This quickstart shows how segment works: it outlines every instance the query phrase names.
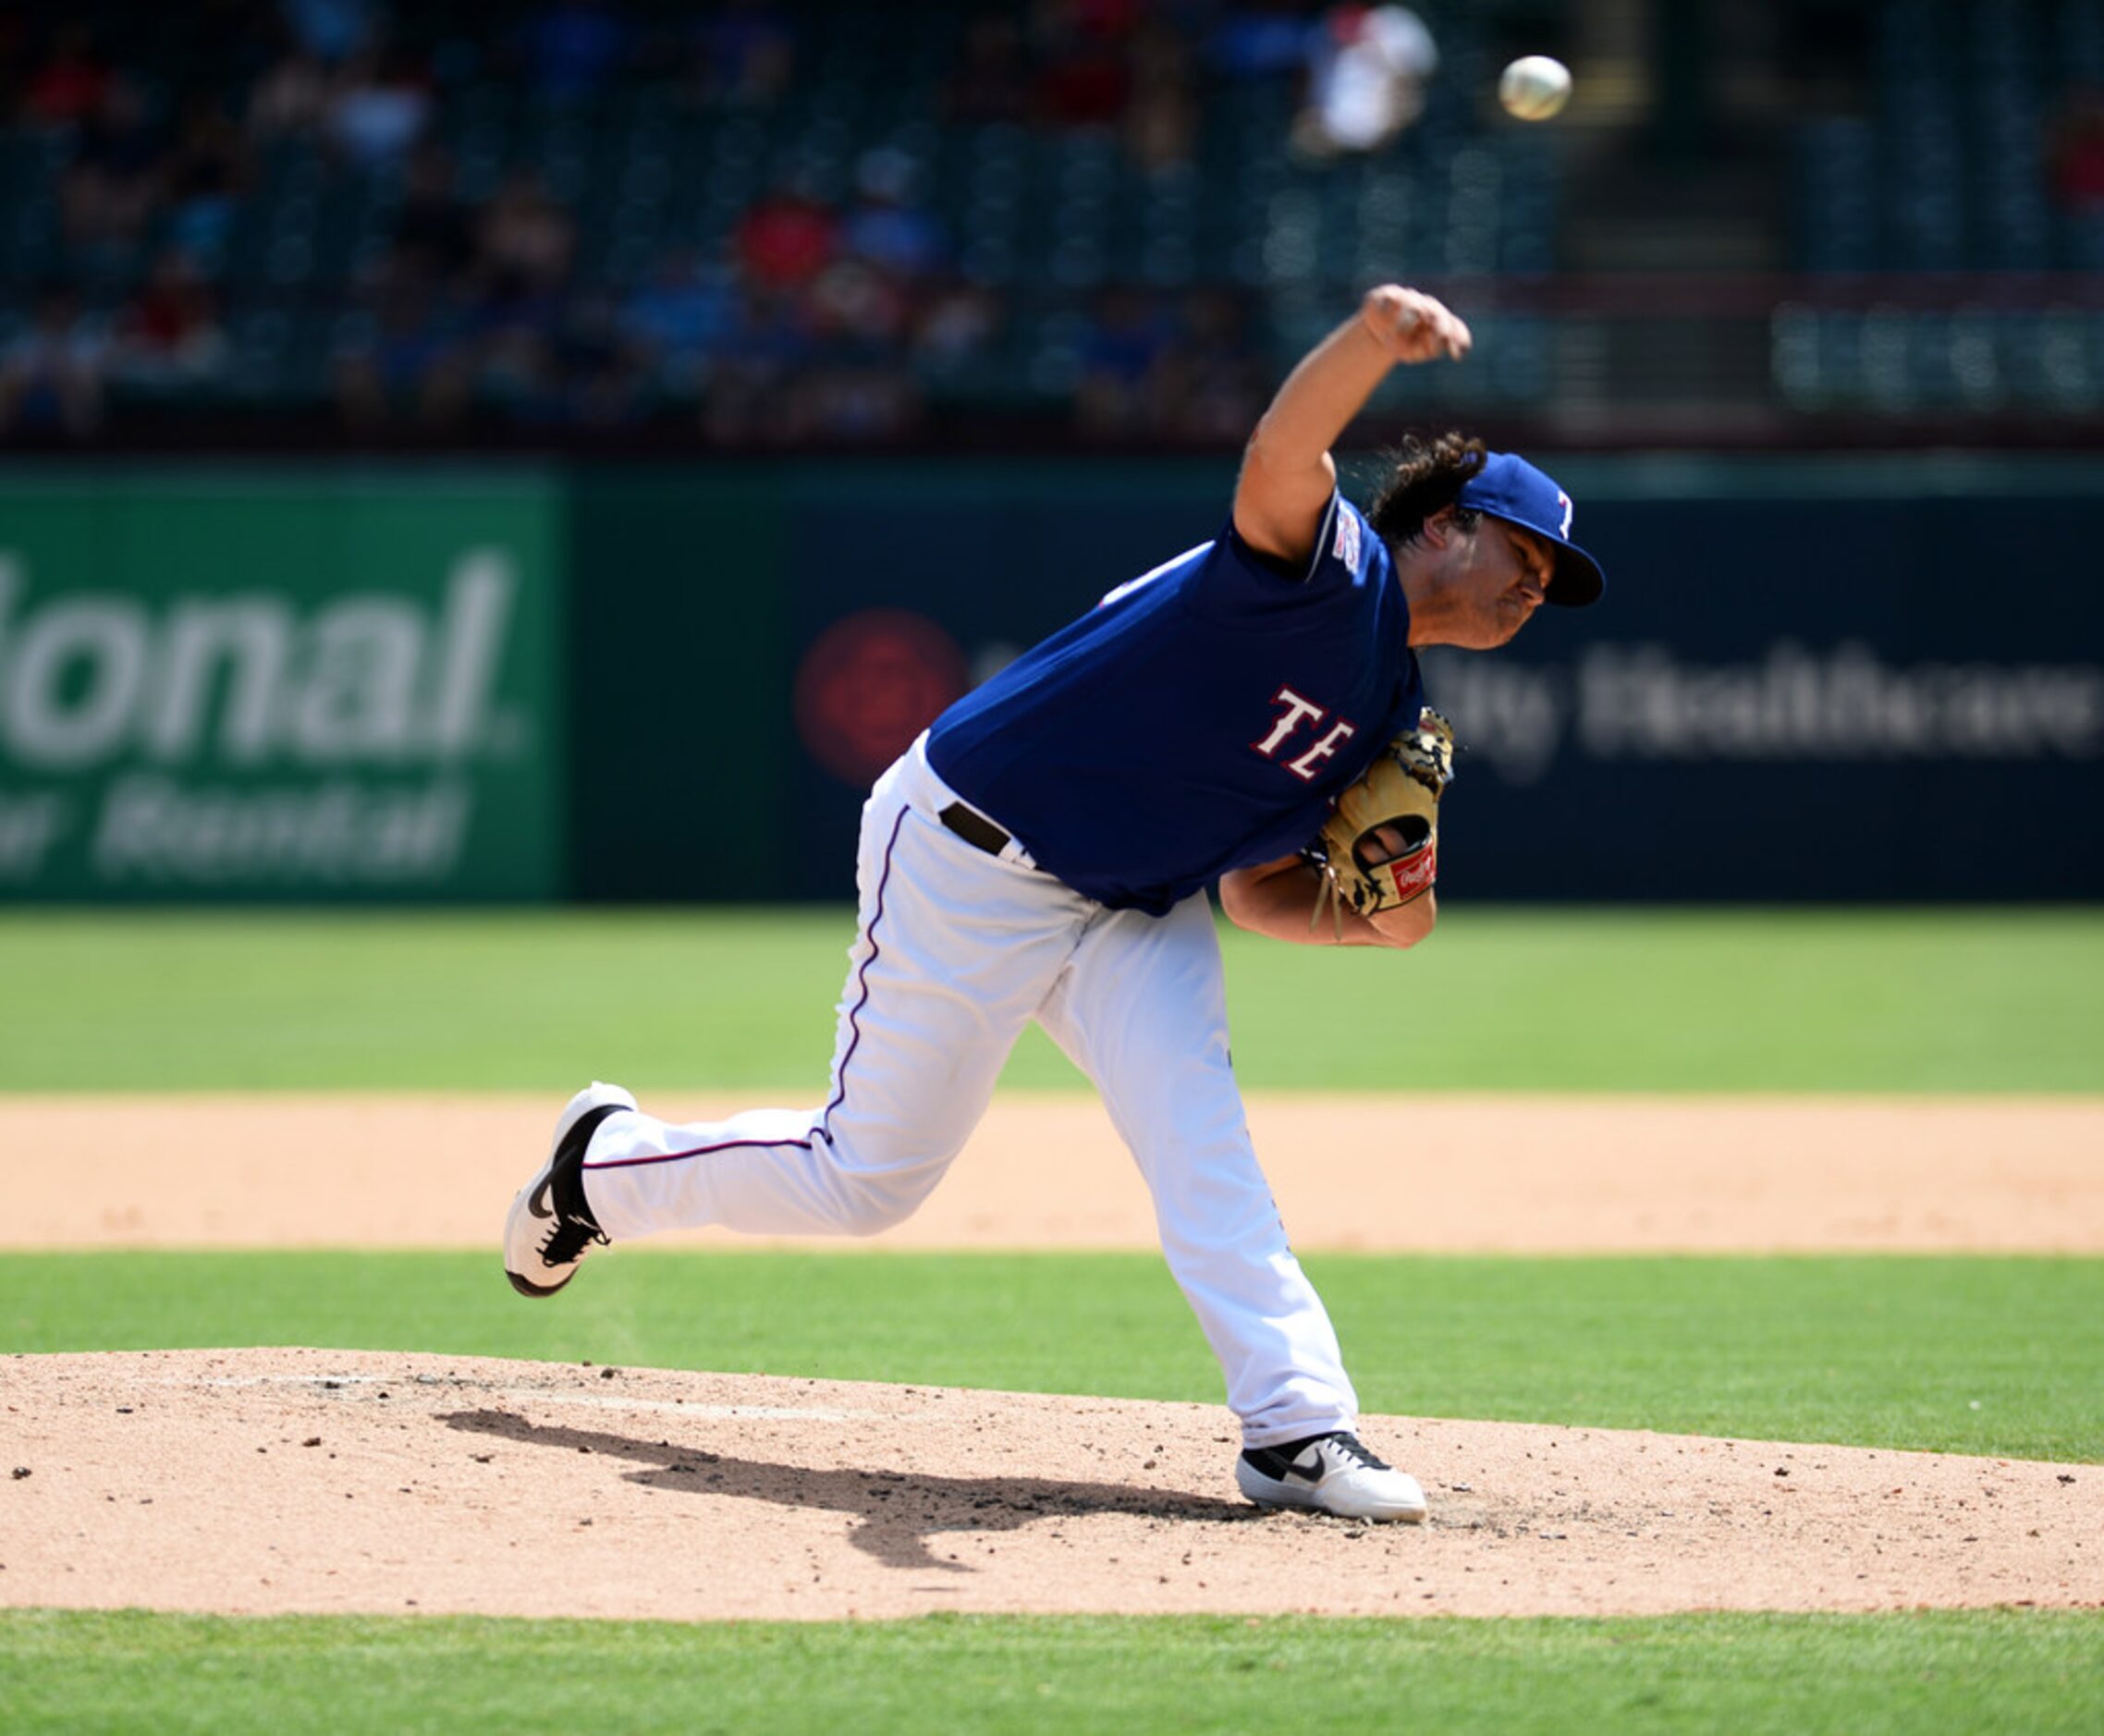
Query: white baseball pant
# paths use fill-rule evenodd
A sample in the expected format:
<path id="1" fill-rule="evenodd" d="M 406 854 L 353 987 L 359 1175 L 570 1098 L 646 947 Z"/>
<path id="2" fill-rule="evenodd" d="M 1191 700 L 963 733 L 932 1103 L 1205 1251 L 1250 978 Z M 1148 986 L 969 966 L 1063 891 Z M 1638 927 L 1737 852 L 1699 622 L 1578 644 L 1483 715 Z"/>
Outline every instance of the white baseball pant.
<path id="1" fill-rule="evenodd" d="M 863 812 L 858 867 L 860 921 L 839 1010 L 830 1096 L 819 1110 L 758 1109 L 713 1123 L 673 1125 L 639 1111 L 612 1114 L 594 1134 L 582 1169 L 587 1201 L 614 1242 L 661 1230 L 714 1224 L 753 1234 L 873 1234 L 906 1219 L 933 1189 L 985 1113 L 1001 1067 L 1027 1021 L 1034 1018 L 1099 1089 L 1152 1193 L 1162 1250 L 1220 1363 L 1246 1446 L 1261 1447 L 1356 1425 L 1357 1405 L 1328 1315 L 1292 1253 L 1252 1144 L 1229 1059 L 1222 966 L 1209 901 L 1201 891 L 1160 918 L 1107 909 L 1032 866 L 1016 845 L 997 859 L 951 833 L 936 816 L 955 800 L 917 744 L 876 782 Z"/>

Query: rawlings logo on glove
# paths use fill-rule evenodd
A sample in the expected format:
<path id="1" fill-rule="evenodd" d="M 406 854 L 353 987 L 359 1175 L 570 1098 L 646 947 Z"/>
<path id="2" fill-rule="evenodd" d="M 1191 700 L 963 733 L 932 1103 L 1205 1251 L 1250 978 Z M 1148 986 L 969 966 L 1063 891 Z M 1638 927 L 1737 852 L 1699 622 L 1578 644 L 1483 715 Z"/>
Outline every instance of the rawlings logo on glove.
<path id="1" fill-rule="evenodd" d="M 1308 851 L 1322 875 L 1310 927 L 1316 926 L 1327 902 L 1341 936 L 1343 909 L 1364 917 L 1399 908 L 1430 890 L 1436 880 L 1437 804 L 1452 776 L 1453 732 L 1448 721 L 1428 707 L 1422 711 L 1416 729 L 1404 731 L 1387 745 L 1365 773 L 1336 796 L 1332 812 Z"/>

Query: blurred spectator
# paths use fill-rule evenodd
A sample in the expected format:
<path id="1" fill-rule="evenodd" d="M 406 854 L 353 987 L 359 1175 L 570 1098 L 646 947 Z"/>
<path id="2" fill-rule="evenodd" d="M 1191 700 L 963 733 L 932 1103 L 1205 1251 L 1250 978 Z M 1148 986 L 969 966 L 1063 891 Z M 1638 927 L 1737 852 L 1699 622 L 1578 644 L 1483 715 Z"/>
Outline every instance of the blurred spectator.
<path id="1" fill-rule="evenodd" d="M 790 82 L 796 64 L 796 39 L 789 24 L 770 0 L 726 0 L 691 34 L 705 92 L 739 106 L 765 107 L 777 101 Z"/>
<path id="2" fill-rule="evenodd" d="M 859 361 L 895 360 L 900 352 L 910 313 L 910 300 L 895 277 L 861 261 L 843 258 L 829 265 L 811 285 L 803 310 L 813 339 L 835 354 L 851 354 Z"/>
<path id="3" fill-rule="evenodd" d="M 839 241 L 839 222 L 833 209 L 801 184 L 789 182 L 751 205 L 738 224 L 732 238 L 735 255 L 745 276 L 761 290 L 796 289 L 811 282 L 833 257 Z"/>
<path id="4" fill-rule="evenodd" d="M 1307 102 L 1295 122 L 1292 143 L 1304 155 L 1319 158 L 1344 153 L 1365 153 L 1380 149 L 1418 118 L 1424 104 L 1424 86 L 1439 62 L 1434 39 L 1421 18 L 1405 6 L 1332 6 L 1309 43 Z"/>
<path id="5" fill-rule="evenodd" d="M 178 22 L 187 69 L 175 76 L 177 95 L 202 89 L 215 89 L 230 114 L 239 113 L 240 97 L 273 60 L 286 52 L 289 44 L 286 25 L 272 0 L 190 0 L 178 10 L 171 9 L 173 22 Z M 152 51 L 133 46 L 135 39 L 128 30 L 118 40 L 125 43 L 127 55 L 159 76 L 165 67 Z M 95 0 L 83 6 L 75 0 L 75 10 L 102 9 Z M 140 8 L 128 6 L 120 9 L 128 20 Z"/>
<path id="6" fill-rule="evenodd" d="M 1097 434 L 1118 434 L 1145 427 L 1153 414 L 1147 395 L 1151 377 L 1168 345 L 1168 336 L 1149 300 L 1140 290 L 1116 285 L 1099 293 L 1092 311 L 1091 323 L 1079 346 L 1074 413 L 1083 431 Z"/>
<path id="7" fill-rule="evenodd" d="M 583 100 L 596 93 L 624 64 L 635 40 L 629 23 L 608 0 L 555 0 L 527 20 L 519 34 L 530 79 L 541 97 L 558 104 Z"/>
<path id="8" fill-rule="evenodd" d="M 1156 19 L 1135 31 L 1127 55 L 1134 94 L 1126 118 L 1126 142 L 1129 159 L 1145 174 L 1158 175 L 1182 168 L 1191 162 L 1198 131 L 1199 115 L 1192 86 L 1191 53 L 1180 34 Z"/>
<path id="9" fill-rule="evenodd" d="M 111 372 L 125 382 L 159 388 L 203 383 L 216 375 L 226 365 L 229 345 L 219 318 L 216 296 L 190 256 L 178 248 L 168 248 L 157 255 L 146 280 L 119 317 Z"/>
<path id="10" fill-rule="evenodd" d="M 942 224 L 914 201 L 915 172 L 911 159 L 895 149 L 880 148 L 865 153 L 856 165 L 857 201 L 841 222 L 839 238 L 843 252 L 883 268 L 911 282 L 938 271 L 948 260 L 948 244 Z"/>
<path id="11" fill-rule="evenodd" d="M 137 239 L 156 207 L 161 192 L 161 141 L 139 89 L 128 77 L 113 76 L 104 87 L 100 104 L 80 128 L 72 161 L 61 177 L 59 201 L 65 235 L 71 247 L 89 251 L 128 249 Z"/>
<path id="12" fill-rule="evenodd" d="M 414 58 L 398 47 L 362 50 L 343 66 L 326 118 L 327 137 L 341 155 L 356 167 L 369 171 L 400 161 L 421 135 L 428 119 L 433 98 Z"/>
<path id="13" fill-rule="evenodd" d="M 472 388 L 476 397 L 500 405 L 514 413 L 524 412 L 544 420 L 540 402 L 553 393 L 557 372 L 557 346 L 563 329 L 565 308 L 559 297 L 521 292 L 485 298 L 473 315 Z"/>
<path id="14" fill-rule="evenodd" d="M 1271 383 L 1265 358 L 1250 338 L 1246 309 L 1232 290 L 1204 287 L 1187 293 L 1181 306 L 1180 327 L 1157 359 L 1147 381 L 1152 417 L 1158 430 L 1181 440 L 1210 444 L 1235 444 L 1242 440 L 1265 407 Z"/>
<path id="15" fill-rule="evenodd" d="M 800 314 L 790 299 L 754 291 L 748 295 L 738 344 L 725 355 L 708 381 L 702 406 L 701 425 L 711 442 L 721 445 L 790 443 L 809 433 L 805 399 L 788 388 L 805 373 L 812 348 Z"/>
<path id="16" fill-rule="evenodd" d="M 812 364 L 793 379 L 802 422 L 822 438 L 860 442 L 899 434 L 911 425 L 919 413 L 918 391 L 904 363 L 904 345 L 911 303 L 897 277 L 859 260 L 842 257 L 826 269 L 811 287 L 802 311 L 815 351 Z"/>
<path id="17" fill-rule="evenodd" d="M 450 155 L 434 141 L 420 144 L 410 160 L 391 239 L 390 269 L 398 275 L 433 285 L 460 283 L 477 255 L 474 218 L 455 189 L 455 168 Z"/>
<path id="18" fill-rule="evenodd" d="M 583 293 L 567 302 L 516 306 L 508 324 L 484 335 L 473 394 L 483 406 L 499 410 L 508 423 L 528 427 L 601 429 L 633 422 L 643 405 L 642 374 L 619 335 L 617 310 L 610 295 L 596 290 Z"/>
<path id="19" fill-rule="evenodd" d="M 565 296 L 574 260 L 577 230 L 569 212 L 550 197 L 535 174 L 521 170 L 510 176 L 481 213 L 473 275 L 477 295 L 472 312 L 475 390 L 518 410 L 546 415 L 543 401 L 556 393 L 559 375 L 557 348 L 565 331 Z"/>
<path id="20" fill-rule="evenodd" d="M 660 393 L 681 398 L 698 397 L 717 356 L 730 346 L 740 324 L 740 301 L 725 270 L 705 266 L 691 249 L 670 251 L 660 261 L 649 279 L 631 291 L 618 310 L 617 334 L 642 372 Z"/>
<path id="21" fill-rule="evenodd" d="M 26 84 L 19 109 L 24 119 L 35 125 L 64 126 L 83 122 L 101 110 L 113 78 L 112 70 L 96 48 L 92 27 L 78 21 L 63 25 L 55 33 L 51 49 Z"/>
<path id="22" fill-rule="evenodd" d="M 327 120 L 333 95 L 333 82 L 323 61 L 310 51 L 297 50 L 276 59 L 251 87 L 246 122 L 251 137 L 263 141 L 318 134 Z"/>
<path id="23" fill-rule="evenodd" d="M 16 100 L 23 94 L 47 50 L 47 39 L 41 31 L 34 36 L 34 54 L 30 22 L 18 8 L 0 11 L 0 106 L 4 106 L 9 117 L 21 124 L 33 124 L 17 104 Z"/>
<path id="24" fill-rule="evenodd" d="M 62 434 L 79 438 L 93 432 L 102 420 L 109 346 L 99 325 L 83 314 L 79 296 L 69 286 L 54 284 L 40 292 L 31 326 L 0 350 L 0 433 Z"/>
<path id="25" fill-rule="evenodd" d="M 1299 79 L 1305 67 L 1310 22 L 1299 0 L 1252 0 L 1225 11 L 1215 26 L 1206 45 L 1210 64 L 1231 79 Z"/>
<path id="26" fill-rule="evenodd" d="M 165 169 L 168 223 L 166 239 L 208 272 L 216 272 L 235 217 L 239 196 L 247 178 L 247 158 L 243 139 L 218 95 L 207 93 L 192 99 L 185 114 L 177 141 Z"/>
<path id="27" fill-rule="evenodd" d="M 1262 410 L 1271 383 L 1263 355 L 1250 338 L 1246 309 L 1234 292 L 1208 287 L 1186 294 L 1172 323 L 1147 294 L 1119 286 L 1102 292 L 1093 312 L 1093 325 L 1080 346 L 1074 414 L 1083 432 L 1105 437 L 1163 436 L 1180 442 L 1239 443 Z"/>
<path id="28" fill-rule="evenodd" d="M 2053 132 L 2049 155 L 2053 194 L 2062 209 L 2081 216 L 2104 214 L 2104 89 L 2082 85 L 2070 92 Z"/>
<path id="29" fill-rule="evenodd" d="M 950 118 L 960 122 L 985 124 L 1019 121 L 1026 113 L 1028 87 L 1021 31 L 1016 19 L 1006 10 L 988 10 L 975 14 L 967 23 L 957 70 L 948 83 L 948 106 Z"/>
<path id="30" fill-rule="evenodd" d="M 369 47 L 377 38 L 385 17 L 378 0 L 279 0 L 279 12 L 300 48 L 325 67 L 334 67 Z"/>
<path id="31" fill-rule="evenodd" d="M 1037 51 L 1039 65 L 1032 94 L 1032 109 L 1040 120 L 1054 127 L 1075 128 L 1116 127 L 1123 118 L 1131 94 L 1131 80 L 1120 34 L 1120 19 L 1114 14 L 1101 18 L 1071 1 L 1049 5 L 1039 12 Z"/>
<path id="32" fill-rule="evenodd" d="M 1074 28 L 1087 34 L 1116 40 L 1130 36 L 1147 12 L 1168 13 L 1178 9 L 1174 5 L 1165 6 L 1155 0 L 1151 6 L 1144 0 L 1047 0 L 1042 10 L 1061 17 Z"/>
<path id="33" fill-rule="evenodd" d="M 823 438 L 857 443 L 893 438 L 908 431 L 919 417 L 921 406 L 916 386 L 908 373 L 886 361 L 867 358 L 837 361 L 813 373 L 800 384 L 801 426 Z"/>
<path id="34" fill-rule="evenodd" d="M 482 212 L 478 227 L 475 272 L 485 294 L 500 301 L 551 294 L 565 286 L 572 268 L 577 238 L 575 225 L 567 210 L 549 196 L 536 174 L 522 169 L 510 175 Z"/>
<path id="35" fill-rule="evenodd" d="M 384 292 L 372 327 L 343 345 L 335 360 L 338 410 L 349 426 L 368 433 L 408 422 L 429 430 L 457 426 L 465 410 L 471 372 L 457 319 L 449 308 L 422 285 L 390 285 Z"/>
<path id="36" fill-rule="evenodd" d="M 1001 304 L 985 287 L 958 282 L 936 290 L 920 311 L 912 338 L 912 348 L 917 366 L 933 379 L 965 373 L 986 355 L 1001 329 Z"/>
<path id="37" fill-rule="evenodd" d="M 576 300 L 558 331 L 553 357 L 554 395 L 547 408 L 554 419 L 569 427 L 601 430 L 633 423 L 642 413 L 647 397 L 647 383 L 621 333 L 619 312 L 611 295 L 595 290 Z"/>

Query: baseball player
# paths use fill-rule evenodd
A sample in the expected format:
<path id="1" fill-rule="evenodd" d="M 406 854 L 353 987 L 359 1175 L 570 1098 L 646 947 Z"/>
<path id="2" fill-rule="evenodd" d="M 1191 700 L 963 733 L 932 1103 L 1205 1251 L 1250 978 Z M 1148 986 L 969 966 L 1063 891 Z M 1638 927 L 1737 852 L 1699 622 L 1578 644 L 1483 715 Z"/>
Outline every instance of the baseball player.
<path id="1" fill-rule="evenodd" d="M 1222 965 L 1206 886 L 1239 926 L 1291 942 L 1410 947 L 1435 925 L 1437 801 L 1450 771 L 1450 736 L 1422 693 L 1415 647 L 1503 645 L 1543 603 L 1586 605 L 1604 588 L 1599 567 L 1570 541 L 1571 499 L 1530 463 L 1452 434 L 1408 446 L 1367 511 L 1340 497 L 1330 447 L 1391 367 L 1466 356 L 1469 328 L 1433 296 L 1394 285 L 1378 287 L 1291 373 L 1249 439 L 1229 519 L 1217 538 L 1142 574 L 950 707 L 873 787 L 860 831 L 858 928 L 839 1011 L 829 1094 L 816 1109 L 757 1109 L 715 1123 L 673 1126 L 639 1109 L 627 1090 L 595 1082 L 561 1112 L 547 1158 L 514 1201 L 506 1226 L 506 1270 L 523 1294 L 553 1295 L 593 1244 L 710 1223 L 757 1234 L 872 1234 L 904 1220 L 936 1184 L 985 1111 L 1002 1064 L 1027 1021 L 1036 1020 L 1096 1085 L 1152 1192 L 1163 1252 L 1219 1362 L 1242 1438 L 1236 1481 L 1252 1501 L 1370 1520 L 1422 1520 L 1422 1488 L 1356 1439 L 1357 1402 L 1327 1312 L 1295 1259 L 1250 1140 L 1229 1057 Z"/>

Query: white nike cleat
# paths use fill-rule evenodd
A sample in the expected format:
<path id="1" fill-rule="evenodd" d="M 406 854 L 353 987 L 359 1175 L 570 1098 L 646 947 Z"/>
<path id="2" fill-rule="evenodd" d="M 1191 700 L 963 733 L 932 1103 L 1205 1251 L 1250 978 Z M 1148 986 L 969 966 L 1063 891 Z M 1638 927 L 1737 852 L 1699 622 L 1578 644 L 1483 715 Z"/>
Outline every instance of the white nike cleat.
<path id="1" fill-rule="evenodd" d="M 1376 1459 L 1352 1433 L 1339 1431 L 1268 1448 L 1245 1449 L 1236 1463 L 1236 1479 L 1242 1494 L 1259 1506 L 1321 1511 L 1346 1518 L 1382 1522 L 1422 1522 L 1427 1515 L 1426 1500 L 1418 1481 Z"/>
<path id="2" fill-rule="evenodd" d="M 570 1100 L 557 1122 L 547 1160 L 512 1202 L 505 1225 L 505 1266 L 510 1283 L 520 1293 L 533 1298 L 551 1295 L 567 1284 L 592 1244 L 608 1241 L 586 1203 L 581 1181 L 581 1164 L 593 1132 L 609 1115 L 637 1107 L 633 1095 L 622 1087 L 595 1082 Z"/>

